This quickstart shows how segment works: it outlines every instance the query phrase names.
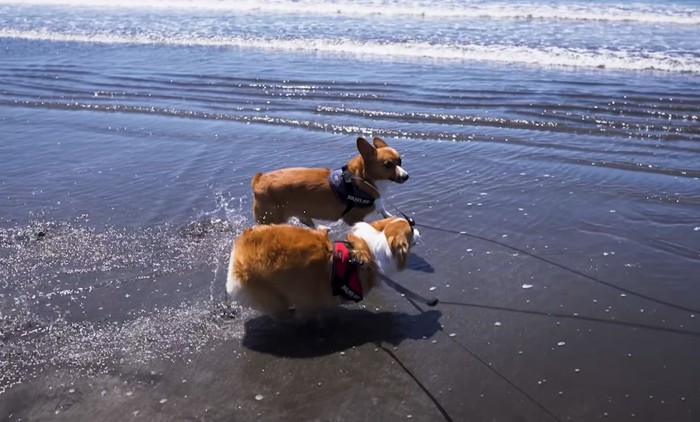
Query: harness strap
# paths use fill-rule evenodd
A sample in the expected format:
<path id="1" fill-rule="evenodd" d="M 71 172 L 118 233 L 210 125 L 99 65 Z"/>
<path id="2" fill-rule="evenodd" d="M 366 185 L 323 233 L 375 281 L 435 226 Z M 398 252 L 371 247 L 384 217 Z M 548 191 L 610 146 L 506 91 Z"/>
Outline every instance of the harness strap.
<path id="1" fill-rule="evenodd" d="M 351 246 L 349 242 L 345 241 L 335 241 L 333 248 L 333 266 L 331 280 L 332 294 L 335 296 L 341 296 L 346 299 L 358 302 L 363 299 L 363 290 L 359 278 L 358 269 L 358 265 L 351 256 Z"/>
<path id="2" fill-rule="evenodd" d="M 347 205 L 340 217 L 345 216 L 352 208 L 357 207 L 363 208 L 372 206 L 376 199 L 352 183 L 353 175 L 345 164 L 342 168 L 332 171 L 329 176 L 329 183 L 331 188 L 339 200 Z"/>

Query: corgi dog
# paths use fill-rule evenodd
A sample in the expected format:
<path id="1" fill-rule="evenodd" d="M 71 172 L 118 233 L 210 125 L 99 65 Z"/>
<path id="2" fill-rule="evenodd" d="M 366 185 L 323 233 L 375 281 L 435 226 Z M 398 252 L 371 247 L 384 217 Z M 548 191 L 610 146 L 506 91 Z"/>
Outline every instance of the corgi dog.
<path id="1" fill-rule="evenodd" d="M 253 212 L 257 224 L 278 224 L 287 222 L 289 218 L 296 217 L 305 225 L 314 228 L 313 219 L 335 221 L 342 218 L 349 225 L 362 221 L 369 214 L 376 209 L 386 218 L 392 216 L 386 209 L 381 200 L 381 196 L 386 188 L 387 182 L 404 183 L 410 176 L 401 166 L 402 162 L 400 154 L 379 137 L 375 137 L 372 145 L 364 137 L 358 137 L 356 143 L 359 154 L 351 159 L 340 169 L 332 171 L 327 168 L 286 168 L 264 173 L 258 173 L 253 176 L 251 183 L 254 196 Z"/>
<path id="2" fill-rule="evenodd" d="M 230 257 L 226 287 L 228 294 L 242 304 L 249 305 L 278 321 L 292 320 L 296 317 L 312 316 L 345 302 L 358 302 L 378 284 L 380 275 L 388 275 L 405 269 L 411 248 L 419 240 L 420 234 L 411 221 L 396 216 L 368 223 L 362 222 L 354 224 L 344 240 L 335 242 L 330 239 L 326 229 L 311 229 L 287 224 L 269 225 L 259 225 L 246 229 L 235 241 Z"/>

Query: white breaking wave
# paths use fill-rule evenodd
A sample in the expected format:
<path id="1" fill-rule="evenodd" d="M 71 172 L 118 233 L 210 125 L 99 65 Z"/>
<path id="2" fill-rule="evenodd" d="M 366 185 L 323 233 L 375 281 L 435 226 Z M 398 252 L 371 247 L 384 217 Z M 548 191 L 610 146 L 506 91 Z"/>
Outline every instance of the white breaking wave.
<path id="1" fill-rule="evenodd" d="M 700 25 L 700 8 L 676 5 L 658 5 L 654 3 L 638 3 L 594 4 L 584 3 L 552 4 L 532 2 L 514 3 L 498 2 L 494 3 L 476 2 L 441 2 L 431 5 L 425 2 L 405 2 L 394 0 L 370 0 L 350 3 L 330 1 L 248 0 L 204 0 L 200 1 L 192 0 L 0 0 L 0 4 L 59 6 L 94 8 L 117 8 L 207 10 L 226 12 L 280 14 L 329 15 L 400 17 L 455 19 L 475 18 L 512 19 L 588 20 L 603 21 L 625 21 L 656 24 Z"/>
<path id="2" fill-rule="evenodd" d="M 552 47 L 537 48 L 508 45 L 457 44 L 453 45 L 418 42 L 367 42 L 343 39 L 316 39 L 312 38 L 278 39 L 234 37 L 181 37 L 146 35 L 87 34 L 40 31 L 0 30 L 0 38 L 12 38 L 60 42 L 75 42 L 117 44 L 150 44 L 196 46 L 210 46 L 352 55 L 360 58 L 377 57 L 388 59 L 433 59 L 515 63 L 547 67 L 594 68 L 624 70 L 652 70 L 674 72 L 700 73 L 700 56 L 686 53 L 673 55 L 663 52 L 638 52 L 604 49 L 593 50 Z"/>

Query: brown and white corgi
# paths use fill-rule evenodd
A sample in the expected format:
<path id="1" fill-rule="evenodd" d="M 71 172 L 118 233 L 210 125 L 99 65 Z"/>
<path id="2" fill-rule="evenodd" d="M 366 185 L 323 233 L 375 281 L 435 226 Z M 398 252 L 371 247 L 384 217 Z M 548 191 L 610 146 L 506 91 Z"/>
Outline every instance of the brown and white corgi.
<path id="1" fill-rule="evenodd" d="M 332 242 L 326 229 L 311 229 L 287 224 L 271 225 L 259 225 L 246 229 L 236 240 L 230 256 L 226 291 L 241 304 L 249 305 L 277 320 L 288 320 L 296 315 L 310 316 L 344 302 L 359 301 L 379 282 L 379 274 L 388 275 L 405 269 L 411 248 L 419 238 L 419 232 L 405 218 L 391 217 L 370 223 L 361 222 L 354 224 L 344 241 Z"/>
<path id="2" fill-rule="evenodd" d="M 391 216 L 380 199 L 387 182 L 405 183 L 409 176 L 403 168 L 400 154 L 380 138 L 375 137 L 372 145 L 364 137 L 358 137 L 356 144 L 360 154 L 352 158 L 343 168 L 332 171 L 327 168 L 285 168 L 266 173 L 256 173 L 250 183 L 254 194 L 253 210 L 256 222 L 260 224 L 277 224 L 287 222 L 289 218 L 296 217 L 304 224 L 310 227 L 315 227 L 312 219 L 335 221 L 341 218 L 350 225 L 362 220 L 376 208 L 385 218 Z"/>

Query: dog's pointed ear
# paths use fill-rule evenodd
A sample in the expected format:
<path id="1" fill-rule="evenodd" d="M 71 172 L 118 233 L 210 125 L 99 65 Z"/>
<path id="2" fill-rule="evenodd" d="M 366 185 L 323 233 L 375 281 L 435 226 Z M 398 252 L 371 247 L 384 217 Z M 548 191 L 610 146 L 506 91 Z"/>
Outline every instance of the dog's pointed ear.
<path id="1" fill-rule="evenodd" d="M 373 142 L 374 146 L 377 148 L 381 148 L 388 147 L 388 145 L 385 141 L 378 137 L 374 137 Z"/>
<path id="2" fill-rule="evenodd" d="M 364 137 L 357 137 L 357 148 L 363 158 L 363 159 L 367 160 L 374 157 L 376 154 L 376 148 L 369 143 Z"/>

